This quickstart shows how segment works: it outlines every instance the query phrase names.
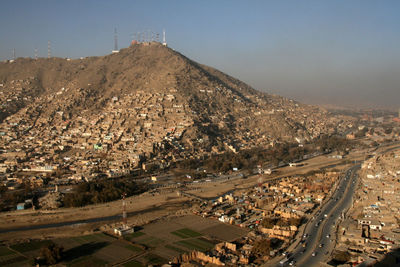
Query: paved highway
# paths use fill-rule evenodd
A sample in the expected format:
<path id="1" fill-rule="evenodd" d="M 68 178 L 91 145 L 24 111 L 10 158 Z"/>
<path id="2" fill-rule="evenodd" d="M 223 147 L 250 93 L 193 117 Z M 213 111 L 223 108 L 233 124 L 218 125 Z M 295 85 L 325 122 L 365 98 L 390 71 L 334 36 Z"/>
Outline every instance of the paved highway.
<path id="1" fill-rule="evenodd" d="M 277 264 L 277 266 L 317 266 L 333 249 L 333 237 L 335 233 L 336 223 L 342 215 L 343 211 L 351 206 L 353 194 L 356 188 L 358 176 L 356 172 L 360 167 L 359 163 L 347 170 L 338 185 L 336 190 L 330 198 L 307 224 L 302 239 L 297 247 L 284 260 Z"/>

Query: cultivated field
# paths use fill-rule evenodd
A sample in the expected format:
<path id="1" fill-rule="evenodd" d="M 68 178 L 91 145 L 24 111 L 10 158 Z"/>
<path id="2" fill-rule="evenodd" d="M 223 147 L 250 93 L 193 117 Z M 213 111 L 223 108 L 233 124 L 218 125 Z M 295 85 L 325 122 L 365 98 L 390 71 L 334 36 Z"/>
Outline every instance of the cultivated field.
<path id="1" fill-rule="evenodd" d="M 123 238 L 118 238 L 101 233 L 72 237 L 57 238 L 50 240 L 45 240 L 25 242 L 15 244 L 9 247 L 4 246 L 0 247 L 0 266 L 30 266 L 30 261 L 39 255 L 41 247 L 54 243 L 64 248 L 64 255 L 62 263 L 68 266 L 102 266 L 109 265 L 132 266 L 146 266 L 150 264 L 157 264 L 166 263 L 174 257 L 186 252 L 190 252 L 194 250 L 205 251 L 214 247 L 215 244 L 222 241 L 229 241 L 247 235 L 247 230 L 233 226 L 224 224 L 216 220 L 207 219 L 193 215 L 179 217 L 171 217 L 146 225 L 138 231 L 127 235 Z"/>

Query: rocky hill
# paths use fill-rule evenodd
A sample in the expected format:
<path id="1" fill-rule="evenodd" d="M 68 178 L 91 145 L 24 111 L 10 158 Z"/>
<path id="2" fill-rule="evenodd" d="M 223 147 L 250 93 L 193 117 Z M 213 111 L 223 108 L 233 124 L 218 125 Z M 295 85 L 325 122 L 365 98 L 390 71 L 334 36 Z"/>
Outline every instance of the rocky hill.
<path id="1" fill-rule="evenodd" d="M 3 155 L 20 152 L 21 162 L 30 162 L 33 154 L 47 155 L 34 166 L 43 165 L 45 161 L 57 160 L 52 156 L 56 152 L 66 158 L 87 158 L 87 153 L 101 152 L 111 166 L 135 165 L 143 155 L 153 156 L 158 152 L 164 150 L 174 157 L 190 157 L 204 153 L 220 152 L 268 145 L 281 141 L 303 142 L 327 133 L 344 130 L 348 124 L 347 118 L 332 116 L 321 108 L 302 104 L 279 96 L 259 92 L 242 82 L 215 69 L 195 62 L 169 48 L 155 42 L 137 44 L 110 55 L 69 60 L 60 58 L 36 59 L 19 58 L 12 62 L 0 63 L 0 138 Z"/>

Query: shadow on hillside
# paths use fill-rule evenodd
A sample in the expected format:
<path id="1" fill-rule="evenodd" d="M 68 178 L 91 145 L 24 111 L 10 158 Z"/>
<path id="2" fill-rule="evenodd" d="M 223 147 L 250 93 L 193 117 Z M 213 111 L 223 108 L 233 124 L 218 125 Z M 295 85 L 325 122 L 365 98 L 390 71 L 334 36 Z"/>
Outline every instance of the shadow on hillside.
<path id="1" fill-rule="evenodd" d="M 104 247 L 105 247 L 110 244 L 108 243 L 110 242 L 92 242 L 84 244 L 70 249 L 64 252 L 64 255 L 63 260 L 68 261 L 70 261 L 79 257 L 87 256 L 92 254 Z"/>
<path id="2" fill-rule="evenodd" d="M 397 249 L 386 254 L 384 256 L 380 261 L 374 262 L 376 261 L 370 258 L 369 260 L 368 260 L 357 265 L 359 267 L 400 267 L 400 248 Z M 331 266 L 351 266 L 348 264 L 350 264 L 346 259 L 342 257 L 344 259 L 342 260 L 331 259 L 327 264 Z"/>
<path id="3" fill-rule="evenodd" d="M 386 266 L 395 267 L 400 267 L 400 248 L 398 248 L 386 254 L 382 260 L 378 262 L 373 265 L 375 267 L 388 267 Z"/>

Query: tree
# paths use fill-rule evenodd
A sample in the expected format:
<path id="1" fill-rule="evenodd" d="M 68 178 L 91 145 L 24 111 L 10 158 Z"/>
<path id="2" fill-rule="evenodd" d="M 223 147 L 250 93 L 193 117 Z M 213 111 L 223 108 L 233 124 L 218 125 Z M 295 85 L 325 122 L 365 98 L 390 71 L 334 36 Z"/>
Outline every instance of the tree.
<path id="1" fill-rule="evenodd" d="M 252 250 L 253 254 L 262 255 L 269 255 L 271 248 L 271 243 L 270 239 L 261 239 L 256 241 L 255 240 Z"/>
<path id="2" fill-rule="evenodd" d="M 351 256 L 351 254 L 347 251 L 334 250 L 332 256 L 333 260 L 340 263 L 344 263 L 350 260 Z"/>
<path id="3" fill-rule="evenodd" d="M 274 228 L 272 227 L 276 224 L 276 220 L 271 218 L 266 218 L 268 217 L 264 218 L 261 222 L 261 225 L 266 228 L 271 228 L 269 229 Z"/>
<path id="4" fill-rule="evenodd" d="M 40 258 L 42 258 L 45 262 L 45 263 L 49 265 L 53 265 L 60 261 L 62 258 L 63 251 L 63 247 L 57 245 L 53 243 L 46 246 L 42 247 L 40 251 Z"/>

